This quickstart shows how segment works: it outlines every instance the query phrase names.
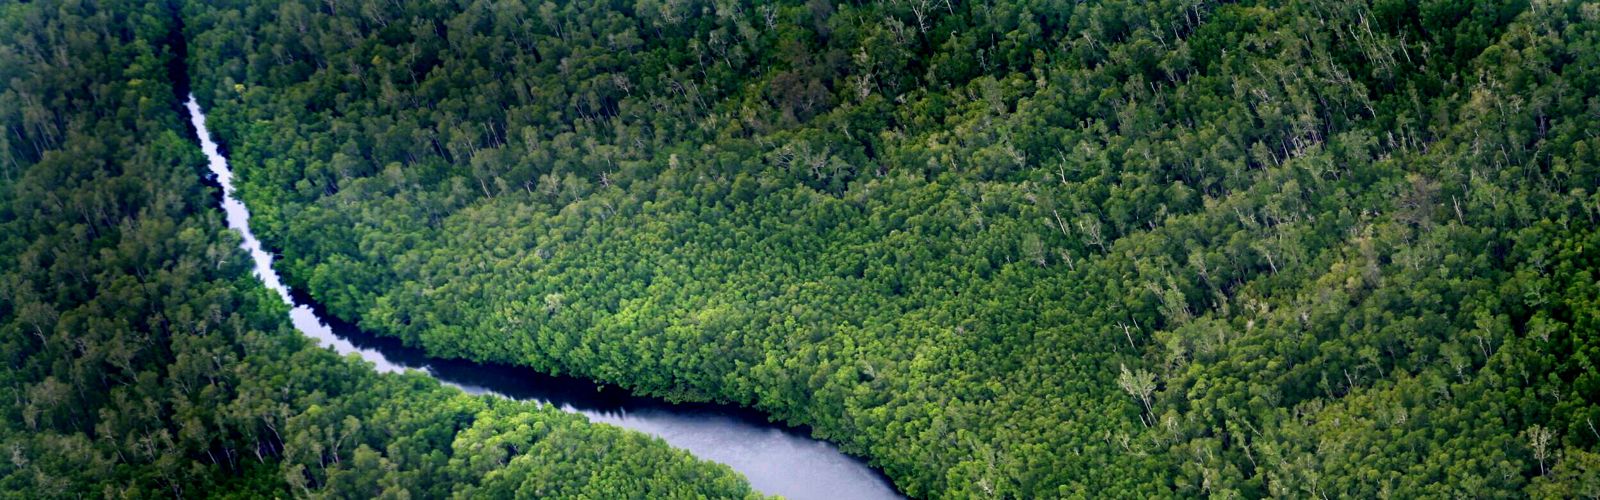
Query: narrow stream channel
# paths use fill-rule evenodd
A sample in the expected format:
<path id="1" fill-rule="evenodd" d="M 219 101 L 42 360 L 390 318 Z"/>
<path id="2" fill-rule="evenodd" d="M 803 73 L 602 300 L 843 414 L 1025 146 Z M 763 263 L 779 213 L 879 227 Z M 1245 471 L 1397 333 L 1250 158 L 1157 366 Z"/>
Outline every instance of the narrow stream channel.
<path id="1" fill-rule="evenodd" d="M 290 306 L 292 324 L 301 332 L 342 355 L 355 352 L 381 372 L 422 371 L 449 385 L 474 394 L 487 394 L 554 405 L 563 410 L 583 414 L 591 420 L 648 433 L 701 458 L 726 464 L 746 476 L 757 490 L 794 499 L 868 499 L 901 497 L 880 472 L 838 450 L 835 445 L 809 437 L 801 430 L 784 427 L 751 410 L 711 404 L 673 404 L 572 377 L 555 377 L 524 368 L 433 358 L 392 338 L 376 336 L 344 323 L 332 321 L 300 293 L 292 293 L 271 266 L 273 258 L 248 228 L 249 211 L 236 196 L 232 172 L 205 126 L 205 116 L 191 93 L 185 104 L 212 173 L 223 190 L 222 206 L 228 227 L 238 231 L 254 263 L 254 274 Z"/>

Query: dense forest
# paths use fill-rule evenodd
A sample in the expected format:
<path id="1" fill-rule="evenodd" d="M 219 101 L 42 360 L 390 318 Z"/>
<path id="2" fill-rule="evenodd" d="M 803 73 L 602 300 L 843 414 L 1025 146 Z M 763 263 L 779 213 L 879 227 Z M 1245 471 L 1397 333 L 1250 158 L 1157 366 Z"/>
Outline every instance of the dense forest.
<path id="1" fill-rule="evenodd" d="M 1191 496 L 1592 496 L 1600 494 L 1600 158 L 1600 5 L 1575 1 L 1352 0 L 1240 1 L 831 1 L 648 0 L 573 2 L 232 0 L 188 3 L 183 10 L 197 90 L 231 148 L 264 238 L 283 251 L 286 275 L 341 317 L 443 356 L 509 363 L 596 379 L 675 400 L 711 400 L 753 406 L 867 457 L 912 497 Z"/>
<path id="2" fill-rule="evenodd" d="M 0 454 L 0 495 L 7 498 L 190 497 L 266 498 L 295 496 L 372 497 L 752 497 L 750 486 L 725 466 L 702 462 L 655 439 L 533 404 L 466 395 L 420 374 L 380 375 L 357 360 L 338 357 L 289 329 L 286 307 L 252 276 L 237 233 L 224 229 L 213 189 L 202 185 L 204 159 L 184 124 L 172 70 L 183 67 L 176 5 L 129 1 L 0 3 L 0 210 Z"/>

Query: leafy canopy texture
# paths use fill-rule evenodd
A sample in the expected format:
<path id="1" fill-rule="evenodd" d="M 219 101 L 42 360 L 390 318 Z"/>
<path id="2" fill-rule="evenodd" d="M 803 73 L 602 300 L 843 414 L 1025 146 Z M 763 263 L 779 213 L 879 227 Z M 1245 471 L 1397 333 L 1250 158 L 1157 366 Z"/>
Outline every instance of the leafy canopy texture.
<path id="1" fill-rule="evenodd" d="M 655 439 L 545 407 L 461 394 L 419 374 L 380 376 L 359 360 L 339 358 L 288 327 L 286 307 L 253 277 L 236 233 L 225 229 L 212 190 L 201 184 L 204 159 L 185 129 L 172 79 L 183 68 L 176 10 L 162 4 L 111 0 L 98 2 L 49 1 L 0 5 L 0 369 L 0 498 L 168 497 L 493 497 L 678 498 L 755 496 L 746 482 L 724 466 L 702 462 Z"/>
<path id="2" fill-rule="evenodd" d="M 188 3 L 183 14 L 197 90 L 230 147 L 263 236 L 283 253 L 287 275 L 340 317 L 442 356 L 516 364 L 604 381 L 670 399 L 736 402 L 803 425 L 881 467 L 912 497 L 1200 496 L 1299 497 L 1595 496 L 1600 434 L 1600 154 L 1600 8 L 1591 2 L 1330 0 L 1264 1 L 644 1 L 225 1 Z"/>

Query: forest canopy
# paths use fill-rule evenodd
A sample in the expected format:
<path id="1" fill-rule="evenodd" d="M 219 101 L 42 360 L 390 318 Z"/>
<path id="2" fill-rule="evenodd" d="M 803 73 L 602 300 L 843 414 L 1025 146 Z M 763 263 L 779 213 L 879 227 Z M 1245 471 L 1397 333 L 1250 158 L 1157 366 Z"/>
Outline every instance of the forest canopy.
<path id="1" fill-rule="evenodd" d="M 753 496 L 736 474 L 650 439 L 537 406 L 462 395 L 420 375 L 384 376 L 313 346 L 286 326 L 283 309 L 252 277 L 199 180 L 201 160 L 176 109 L 176 73 L 186 73 L 230 154 L 257 233 L 281 254 L 280 271 L 335 316 L 437 355 L 575 375 L 673 401 L 711 401 L 752 407 L 866 458 L 911 497 L 1600 497 L 1600 16 L 1600 4 L 1575 0 L 1151 0 L 878 0 L 540 0 L 73 2 L 0 3 L 0 327 L 4 490 L 67 496 L 225 491 L 360 496 Z"/>

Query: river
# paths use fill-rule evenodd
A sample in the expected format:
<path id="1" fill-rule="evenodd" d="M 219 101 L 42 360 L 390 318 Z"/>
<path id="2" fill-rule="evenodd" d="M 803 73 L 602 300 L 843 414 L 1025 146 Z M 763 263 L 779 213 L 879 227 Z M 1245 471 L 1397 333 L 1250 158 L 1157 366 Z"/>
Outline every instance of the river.
<path id="1" fill-rule="evenodd" d="M 232 172 L 206 127 L 204 114 L 191 93 L 185 104 L 212 173 L 223 192 L 221 204 L 228 226 L 243 235 L 243 247 L 253 260 L 254 274 L 290 306 L 293 327 L 343 356 L 355 352 L 381 372 L 421 371 L 463 391 L 555 405 L 565 411 L 583 414 L 589 419 L 654 435 L 701 458 L 726 464 L 747 477 L 756 490 L 795 499 L 868 499 L 901 497 L 882 474 L 859 459 L 840 452 L 835 445 L 809 437 L 804 431 L 769 422 L 763 415 L 747 409 L 711 404 L 678 404 L 632 395 L 624 390 L 573 377 L 555 377 L 524 368 L 433 358 L 417 349 L 404 346 L 397 339 L 377 336 L 326 316 L 302 294 L 289 289 L 272 267 L 273 258 L 249 229 L 249 211 L 236 196 Z"/>

